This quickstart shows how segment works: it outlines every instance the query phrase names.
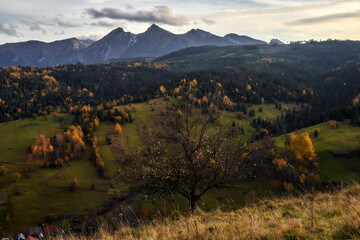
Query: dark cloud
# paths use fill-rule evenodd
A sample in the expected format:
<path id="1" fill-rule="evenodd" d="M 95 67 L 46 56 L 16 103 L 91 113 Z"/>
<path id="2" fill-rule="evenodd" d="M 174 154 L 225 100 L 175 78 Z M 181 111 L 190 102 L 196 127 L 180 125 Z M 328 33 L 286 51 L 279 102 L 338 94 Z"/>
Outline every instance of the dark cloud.
<path id="1" fill-rule="evenodd" d="M 125 28 L 122 24 L 115 22 L 111 22 L 103 20 L 101 20 L 95 23 L 92 23 L 89 25 L 94 26 L 104 27 L 113 28 L 120 27 Z"/>
<path id="2" fill-rule="evenodd" d="M 40 27 L 40 23 L 41 24 L 43 23 L 36 22 L 32 22 L 28 20 L 22 19 L 21 18 L 21 23 L 22 23 L 27 26 L 28 26 L 31 31 L 42 31 L 44 35 L 46 34 L 46 30 Z"/>
<path id="3" fill-rule="evenodd" d="M 360 9 L 359 11 L 343 13 L 332 14 L 316 17 L 299 19 L 291 22 L 288 22 L 287 25 L 303 25 L 320 23 L 325 22 L 342 19 L 353 18 L 360 18 Z"/>
<path id="4" fill-rule="evenodd" d="M 8 36 L 12 36 L 19 37 L 19 35 L 17 31 L 16 30 L 17 26 L 12 24 L 7 24 L 0 22 L 0 34 L 4 34 Z"/>
<path id="5" fill-rule="evenodd" d="M 203 17 L 201 20 L 208 25 L 213 25 L 217 22 L 206 17 Z"/>
<path id="6" fill-rule="evenodd" d="M 147 11 L 125 12 L 115 8 L 104 8 L 99 11 L 93 8 L 85 9 L 85 13 L 89 15 L 90 17 L 95 18 L 103 18 L 118 19 L 139 22 L 162 23 L 175 26 L 182 26 L 188 24 L 188 18 L 182 15 L 174 15 L 172 9 L 167 6 L 155 6 L 153 11 Z"/>
<path id="7" fill-rule="evenodd" d="M 79 24 L 76 24 L 66 21 L 61 20 L 59 17 L 55 17 L 55 19 L 54 19 L 57 25 L 61 27 L 71 28 L 76 27 L 80 27 L 83 25 Z"/>

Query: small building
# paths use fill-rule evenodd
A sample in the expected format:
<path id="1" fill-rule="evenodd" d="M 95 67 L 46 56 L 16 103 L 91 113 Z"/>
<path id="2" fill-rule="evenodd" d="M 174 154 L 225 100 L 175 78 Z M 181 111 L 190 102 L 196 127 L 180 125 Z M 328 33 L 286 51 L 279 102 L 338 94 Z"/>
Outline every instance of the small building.
<path id="1" fill-rule="evenodd" d="M 42 234 L 42 230 L 41 227 L 30 227 L 32 228 L 27 228 L 19 230 L 18 233 L 18 234 L 22 233 L 25 236 L 40 236 L 38 235 Z"/>
<path id="2" fill-rule="evenodd" d="M 47 236 L 49 235 L 54 236 L 61 234 L 59 230 L 56 226 L 46 226 L 48 227 L 44 227 L 44 235 Z"/>

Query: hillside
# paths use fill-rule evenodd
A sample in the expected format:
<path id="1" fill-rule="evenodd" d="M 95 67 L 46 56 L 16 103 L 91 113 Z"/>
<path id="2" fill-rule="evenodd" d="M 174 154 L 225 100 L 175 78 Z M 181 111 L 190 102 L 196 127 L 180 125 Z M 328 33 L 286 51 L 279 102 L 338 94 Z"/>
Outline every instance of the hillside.
<path id="1" fill-rule="evenodd" d="M 155 239 L 275 239 L 282 239 L 286 240 L 295 239 L 358 239 L 360 236 L 360 214 L 359 210 L 360 198 L 360 187 L 357 185 L 342 190 L 331 193 L 321 193 L 313 195 L 310 194 L 299 197 L 287 197 L 276 199 L 268 199 L 255 204 L 250 204 L 246 207 L 233 211 L 227 212 L 217 211 L 209 213 L 205 213 L 200 210 L 195 214 L 157 220 L 142 224 L 137 227 L 133 227 L 123 226 L 120 222 L 116 227 L 115 231 L 111 231 L 104 227 L 92 235 L 88 236 L 68 236 L 57 238 L 66 240 L 85 239 Z"/>

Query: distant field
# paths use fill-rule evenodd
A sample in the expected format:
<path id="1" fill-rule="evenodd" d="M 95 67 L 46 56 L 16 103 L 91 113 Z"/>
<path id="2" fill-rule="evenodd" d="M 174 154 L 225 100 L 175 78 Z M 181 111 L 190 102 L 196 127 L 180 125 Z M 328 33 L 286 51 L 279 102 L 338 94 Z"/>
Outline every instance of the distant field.
<path id="1" fill-rule="evenodd" d="M 15 215 L 12 221 L 12 226 L 22 227 L 37 226 L 39 222 L 44 222 L 44 216 L 50 213 L 57 217 L 63 217 L 83 215 L 102 205 L 107 200 L 106 185 L 104 180 L 98 176 L 97 172 L 90 161 L 90 153 L 89 149 L 86 150 L 82 159 L 69 162 L 70 166 L 56 169 L 45 169 L 38 165 L 31 164 L 26 161 L 26 152 L 28 147 L 34 143 L 34 139 L 39 133 L 49 137 L 59 129 L 70 126 L 73 119 L 72 115 L 64 114 L 59 114 L 58 118 L 54 119 L 49 116 L 22 120 L 5 123 L 0 124 L 0 163 L 3 163 L 9 169 L 8 173 L 0 178 L 5 180 L 6 184 L 4 188 L 5 192 L 12 192 L 14 187 L 20 188 L 20 195 L 14 196 L 15 208 Z M 68 181 L 74 177 L 78 178 L 81 190 L 77 192 L 73 193 L 67 189 Z M 22 176 L 18 183 L 12 183 L 12 176 L 15 172 L 19 172 Z M 4 215 L 4 206 L 0 206 L 0 225 L 5 226 L 3 217 Z M 25 177 L 25 171 L 31 168 L 33 172 L 31 178 Z M 90 190 L 92 183 L 95 190 Z M 48 186 L 44 186 L 47 181 Z"/>
<path id="2" fill-rule="evenodd" d="M 326 122 L 302 130 L 308 132 L 313 142 L 316 152 L 320 159 L 320 173 L 324 180 L 329 179 L 329 180 L 350 182 L 354 181 L 360 181 L 360 159 L 355 158 L 349 159 L 345 158 L 341 159 L 336 158 L 330 153 L 336 151 L 349 151 L 360 146 L 360 127 L 351 126 L 347 123 L 343 121 L 338 129 L 331 129 Z M 284 135 L 279 137 L 275 138 L 279 149 L 284 149 Z M 315 128 L 319 128 L 321 132 L 319 136 L 315 138 L 314 135 Z"/>

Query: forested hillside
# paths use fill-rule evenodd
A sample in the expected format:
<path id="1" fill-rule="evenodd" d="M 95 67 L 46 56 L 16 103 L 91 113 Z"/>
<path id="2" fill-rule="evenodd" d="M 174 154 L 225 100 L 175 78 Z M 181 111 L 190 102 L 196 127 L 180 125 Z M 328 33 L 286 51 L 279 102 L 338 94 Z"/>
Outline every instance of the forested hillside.
<path id="1" fill-rule="evenodd" d="M 173 216 L 178 212 L 185 214 L 201 209 L 205 211 L 232 211 L 269 196 L 299 195 L 342 188 L 359 180 L 360 166 L 358 162 L 360 123 L 360 54 L 360 42 L 332 41 L 306 44 L 189 48 L 153 61 L 129 61 L 87 65 L 80 64 L 51 67 L 9 67 L 0 69 L 0 223 L 5 232 L 15 232 L 18 227 L 56 225 L 74 232 L 89 233 L 103 222 L 115 230 L 117 221 L 130 226 L 148 222 L 160 216 Z M 307 236 L 309 229 L 301 225 L 301 235 Z M 318 236 L 332 236 L 336 233 L 326 228 L 326 233 Z M 276 236 L 287 234 L 287 230 L 283 229 Z"/>

